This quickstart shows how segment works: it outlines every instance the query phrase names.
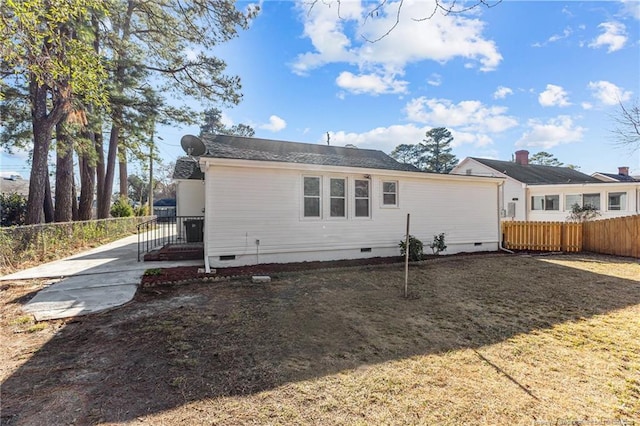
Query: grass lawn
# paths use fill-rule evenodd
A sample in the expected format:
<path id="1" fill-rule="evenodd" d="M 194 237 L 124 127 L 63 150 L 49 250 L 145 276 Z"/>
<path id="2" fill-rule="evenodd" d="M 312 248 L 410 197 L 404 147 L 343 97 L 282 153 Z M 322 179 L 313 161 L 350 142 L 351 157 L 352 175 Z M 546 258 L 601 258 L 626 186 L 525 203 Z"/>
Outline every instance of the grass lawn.
<path id="1" fill-rule="evenodd" d="M 129 423 L 134 424 L 444 424 L 559 424 L 563 421 L 640 421 L 640 263 L 631 259 L 590 255 L 442 257 L 410 267 L 410 300 L 402 298 L 403 267 L 394 266 L 300 273 L 278 277 L 269 284 L 254 285 L 245 280 L 153 287 L 140 290 L 134 302 L 110 312 L 37 327 L 18 309 L 26 294 L 39 287 L 8 285 L 0 293 L 1 412 L 3 424 L 12 425 Z"/>

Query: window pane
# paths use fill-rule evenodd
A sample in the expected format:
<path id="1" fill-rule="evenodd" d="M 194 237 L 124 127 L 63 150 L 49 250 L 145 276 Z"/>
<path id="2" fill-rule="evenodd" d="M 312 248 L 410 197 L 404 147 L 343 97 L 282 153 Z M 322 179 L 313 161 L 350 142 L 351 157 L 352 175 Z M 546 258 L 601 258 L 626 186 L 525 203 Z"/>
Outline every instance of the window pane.
<path id="1" fill-rule="evenodd" d="M 626 209 L 626 193 L 610 193 L 608 196 L 608 210 L 622 210 Z"/>
<path id="2" fill-rule="evenodd" d="M 316 177 L 304 177 L 304 196 L 320 196 L 320 178 Z"/>
<path id="3" fill-rule="evenodd" d="M 345 199 L 343 198 L 332 198 L 330 201 L 330 216 L 333 217 L 345 217 Z"/>
<path id="4" fill-rule="evenodd" d="M 574 205 L 582 206 L 582 197 L 579 193 L 574 195 L 566 195 L 565 200 L 565 210 L 567 211 L 571 211 Z"/>
<path id="5" fill-rule="evenodd" d="M 589 205 L 599 210 L 600 210 L 601 207 L 600 202 L 600 194 L 584 194 L 583 197 L 583 206 Z"/>
<path id="6" fill-rule="evenodd" d="M 369 200 L 367 199 L 356 199 L 355 202 L 355 213 L 356 217 L 368 217 L 369 215 Z"/>
<path id="7" fill-rule="evenodd" d="M 542 196 L 532 196 L 531 199 L 531 209 L 534 210 L 544 210 L 544 197 Z"/>
<path id="8" fill-rule="evenodd" d="M 355 197 L 369 197 L 369 181 L 365 180 L 356 180 L 355 183 Z"/>
<path id="9" fill-rule="evenodd" d="M 331 179 L 330 182 L 330 194 L 331 196 L 344 197 L 345 195 L 345 180 L 343 179 Z"/>
<path id="10" fill-rule="evenodd" d="M 396 191 L 396 182 L 383 182 L 383 192 L 386 193 L 395 193 Z"/>
<path id="11" fill-rule="evenodd" d="M 550 195 L 546 196 L 545 197 L 545 202 L 544 207 L 545 205 L 545 210 L 559 210 L 559 195 Z"/>
<path id="12" fill-rule="evenodd" d="M 305 197 L 304 202 L 304 217 L 320 217 L 320 199 L 317 197 Z"/>
<path id="13" fill-rule="evenodd" d="M 386 205 L 396 205 L 396 195 L 394 194 L 383 194 L 383 204 Z"/>

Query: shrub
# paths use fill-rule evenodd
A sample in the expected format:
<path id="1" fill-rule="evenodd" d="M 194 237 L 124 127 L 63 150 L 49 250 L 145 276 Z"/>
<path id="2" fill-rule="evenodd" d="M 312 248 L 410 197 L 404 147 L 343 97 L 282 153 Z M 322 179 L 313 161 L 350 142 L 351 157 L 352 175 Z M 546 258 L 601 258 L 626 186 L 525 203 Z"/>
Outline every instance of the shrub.
<path id="1" fill-rule="evenodd" d="M 575 203 L 572 207 L 571 214 L 567 216 L 567 220 L 574 222 L 584 222 L 599 216 L 601 214 L 598 209 L 594 206 L 587 204 L 581 207 L 579 204 Z"/>
<path id="2" fill-rule="evenodd" d="M 445 233 L 441 233 L 437 235 L 434 235 L 433 241 L 429 246 L 432 250 L 435 255 L 437 255 L 441 252 L 446 250 L 447 248 L 446 244 L 445 243 Z"/>
<path id="3" fill-rule="evenodd" d="M 25 220 L 27 201 L 25 197 L 17 193 L 4 194 L 0 193 L 0 226 L 10 226 L 23 225 Z"/>
<path id="4" fill-rule="evenodd" d="M 409 261 L 417 261 L 422 260 L 423 256 L 423 243 L 417 238 L 411 235 L 409 237 Z M 406 243 L 403 239 L 399 244 L 402 256 L 406 256 Z"/>
<path id="5" fill-rule="evenodd" d="M 115 201 L 111 208 L 110 213 L 112 217 L 131 217 L 134 213 L 132 208 L 129 204 L 126 198 L 122 197 Z"/>
<path id="6" fill-rule="evenodd" d="M 143 216 L 148 216 L 149 214 L 149 210 L 148 205 L 145 204 L 134 208 L 134 215 L 138 217 Z"/>

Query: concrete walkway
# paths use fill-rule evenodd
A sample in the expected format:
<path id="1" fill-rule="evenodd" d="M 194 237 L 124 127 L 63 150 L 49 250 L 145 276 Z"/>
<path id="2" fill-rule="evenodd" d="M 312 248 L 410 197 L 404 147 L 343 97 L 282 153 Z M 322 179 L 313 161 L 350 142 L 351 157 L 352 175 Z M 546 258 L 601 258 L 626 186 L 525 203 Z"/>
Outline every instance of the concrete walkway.
<path id="1" fill-rule="evenodd" d="M 203 260 L 137 262 L 137 235 L 133 235 L 70 257 L 0 277 L 0 281 L 33 279 L 42 278 L 61 279 L 53 284 L 39 291 L 35 297 L 25 304 L 24 310 L 34 315 L 37 321 L 72 317 L 90 314 L 110 309 L 125 304 L 133 298 L 140 280 L 146 269 L 193 265 L 198 266 L 203 265 Z"/>

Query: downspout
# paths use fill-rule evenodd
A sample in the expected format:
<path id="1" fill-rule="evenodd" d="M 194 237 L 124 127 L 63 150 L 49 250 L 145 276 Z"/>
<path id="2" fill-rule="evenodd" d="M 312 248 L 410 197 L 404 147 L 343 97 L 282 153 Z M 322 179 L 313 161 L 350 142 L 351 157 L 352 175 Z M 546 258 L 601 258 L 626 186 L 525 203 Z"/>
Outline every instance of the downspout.
<path id="1" fill-rule="evenodd" d="M 207 212 L 212 210 L 207 208 L 208 201 L 207 186 L 207 179 L 206 179 L 208 168 L 204 162 L 201 161 L 199 165 L 201 169 L 204 167 L 203 173 L 205 197 L 204 221 L 203 228 L 204 228 L 203 247 L 204 261 L 205 269 L 205 273 L 209 274 L 211 271 L 208 254 L 208 232 L 207 223 L 208 225 L 207 216 Z"/>
<path id="2" fill-rule="evenodd" d="M 502 231 L 500 214 L 501 210 L 500 201 L 500 191 L 503 190 L 504 180 L 498 184 L 497 189 L 497 212 L 498 236 L 499 250 L 507 252 L 514 255 L 514 252 L 503 247 L 502 242 Z"/>

